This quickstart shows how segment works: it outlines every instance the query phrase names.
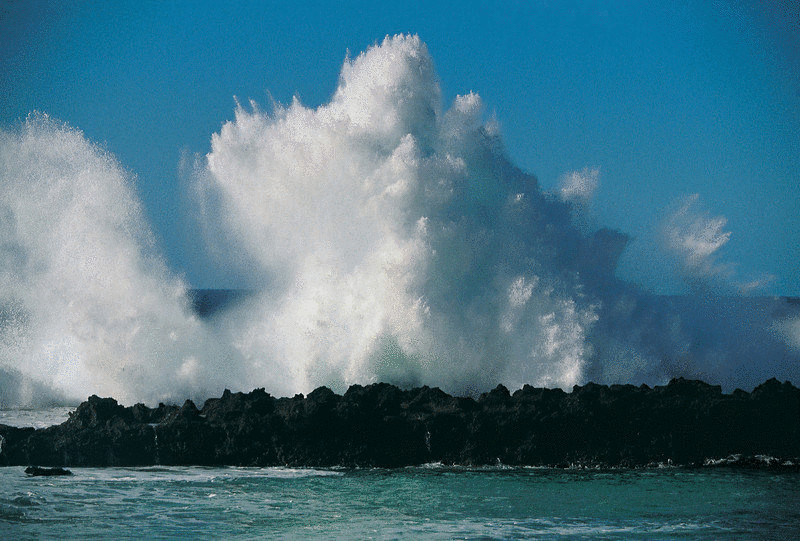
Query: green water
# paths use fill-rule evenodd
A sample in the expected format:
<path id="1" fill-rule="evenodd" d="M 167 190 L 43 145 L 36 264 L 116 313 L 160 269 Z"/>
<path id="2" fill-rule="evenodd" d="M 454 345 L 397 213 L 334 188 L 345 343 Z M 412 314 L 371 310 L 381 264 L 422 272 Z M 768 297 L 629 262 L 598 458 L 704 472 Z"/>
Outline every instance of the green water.
<path id="1" fill-rule="evenodd" d="M 0 537 L 4 539 L 49 538 L 195 538 L 469 539 L 800 539 L 800 474 L 725 470 L 582 471 L 543 469 L 469 469 L 432 466 L 391 470 L 345 470 L 214 468 L 73 469 L 73 477 L 55 478 L 26 477 L 22 468 L 0 468 Z"/>

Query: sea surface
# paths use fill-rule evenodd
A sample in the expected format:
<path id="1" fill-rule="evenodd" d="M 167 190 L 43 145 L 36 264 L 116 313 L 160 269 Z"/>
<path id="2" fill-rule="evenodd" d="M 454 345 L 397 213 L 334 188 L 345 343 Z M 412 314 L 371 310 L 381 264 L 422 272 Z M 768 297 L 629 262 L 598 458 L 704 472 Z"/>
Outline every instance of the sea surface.
<path id="1" fill-rule="evenodd" d="M 70 477 L 29 477 L 22 467 L 0 468 L 0 539 L 83 538 L 158 538 L 419 539 L 800 539 L 800 473 L 728 469 L 689 469 L 595 470 L 497 467 L 487 468 L 450 467 L 435 464 L 397 469 L 323 469 L 207 467 L 73 468 Z M 1 411 L 0 418 L 9 424 L 44 423 L 67 413 L 64 408 L 38 412 Z"/>

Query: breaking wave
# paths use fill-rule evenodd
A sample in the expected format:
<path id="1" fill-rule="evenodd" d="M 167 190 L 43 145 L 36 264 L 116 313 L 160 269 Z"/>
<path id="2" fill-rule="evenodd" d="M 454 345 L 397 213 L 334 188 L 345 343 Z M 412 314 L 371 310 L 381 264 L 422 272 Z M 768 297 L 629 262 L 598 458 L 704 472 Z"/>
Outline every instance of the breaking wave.
<path id="1" fill-rule="evenodd" d="M 37 405 L 57 403 L 95 393 L 115 395 L 126 401 L 159 399 L 215 390 L 220 373 L 236 370 L 235 366 L 221 366 L 228 360 L 215 341 L 190 310 L 184 282 L 172 274 L 155 250 L 153 235 L 145 221 L 131 178 L 108 153 L 89 143 L 81 133 L 40 114 L 32 114 L 17 132 L 0 132 L 0 281 L 0 400 L 11 405 Z"/>
<path id="2" fill-rule="evenodd" d="M 758 305 L 734 302 L 723 312 L 707 291 L 693 300 L 651 296 L 615 277 L 616 264 L 629 239 L 621 232 L 591 227 L 583 216 L 599 181 L 599 168 L 566 173 L 557 193 L 543 192 L 535 178 L 509 162 L 496 123 L 485 120 L 483 100 L 475 93 L 464 94 L 444 109 L 432 58 L 418 36 L 395 36 L 345 62 L 331 102 L 312 109 L 295 100 L 265 113 L 254 103 L 236 108 L 235 117 L 211 138 L 211 152 L 195 161 L 191 184 L 211 251 L 255 293 L 209 318 L 199 318 L 190 308 L 186 284 L 170 272 L 156 251 L 130 178 L 110 155 L 87 142 L 81 133 L 36 114 L 0 140 L 0 253 L 5 260 L 0 271 L 0 373 L 82 399 L 89 393 L 111 394 L 125 402 L 206 397 L 226 387 L 243 390 L 262 386 L 275 395 L 306 392 L 321 384 L 341 392 L 348 384 L 384 381 L 402 385 L 437 385 L 452 393 L 477 393 L 501 383 L 512 389 L 526 384 L 567 387 L 587 381 L 660 383 L 676 375 L 697 376 L 725 386 L 752 386 L 766 378 L 797 376 L 796 311 L 775 316 L 787 303 L 775 298 Z M 716 268 L 702 262 L 727 236 L 719 219 L 706 228 L 673 226 L 675 244 L 684 247 L 694 268 L 709 274 Z M 697 237 L 703 246 L 678 241 Z"/>

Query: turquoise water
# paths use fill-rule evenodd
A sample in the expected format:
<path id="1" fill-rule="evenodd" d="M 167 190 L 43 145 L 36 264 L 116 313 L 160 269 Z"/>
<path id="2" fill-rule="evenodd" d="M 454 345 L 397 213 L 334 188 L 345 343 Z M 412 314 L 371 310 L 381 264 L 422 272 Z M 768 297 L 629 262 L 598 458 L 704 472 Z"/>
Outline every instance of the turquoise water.
<path id="1" fill-rule="evenodd" d="M 800 473 L 723 469 L 692 470 L 677 468 L 593 471 L 531 468 L 464 468 L 432 465 L 391 470 L 371 469 L 213 468 L 189 467 L 119 468 L 73 468 L 73 477 L 28 477 L 21 467 L 0 468 L 0 539 L 83 538 L 191 538 L 468 539 L 800 539 Z M 0 411 L 0 422 L 21 426 L 44 426 L 65 420 L 70 408 Z"/>
<path id="2" fill-rule="evenodd" d="M 594 471 L 542 469 L 471 469 L 431 466 L 390 470 L 334 470 L 273 468 L 75 468 L 73 477 L 47 478 L 26 476 L 21 468 L 0 468 L 0 536 L 4 539 L 51 538 L 220 538 L 451 539 L 800 539 L 800 474 L 725 470 L 685 470 L 681 469 Z"/>

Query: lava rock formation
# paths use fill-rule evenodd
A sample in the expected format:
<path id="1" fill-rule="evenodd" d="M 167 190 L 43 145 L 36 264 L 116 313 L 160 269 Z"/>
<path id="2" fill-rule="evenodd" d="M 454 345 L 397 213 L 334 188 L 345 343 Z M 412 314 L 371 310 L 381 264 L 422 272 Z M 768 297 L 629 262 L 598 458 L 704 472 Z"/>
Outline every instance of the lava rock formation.
<path id="1" fill-rule="evenodd" d="M 79 406 L 63 424 L 39 430 L 0 425 L 0 465 L 91 466 L 199 465 L 395 467 L 435 462 L 469 465 L 591 466 L 634 467 L 660 464 L 798 468 L 800 449 L 800 389 L 772 378 L 749 393 L 741 390 L 723 395 L 721 388 L 698 381 L 675 379 L 665 386 L 597 385 L 574 386 L 572 393 L 526 386 L 512 394 L 503 385 L 475 399 L 451 396 L 437 388 L 402 390 L 390 384 L 353 385 L 341 396 L 322 386 L 304 397 L 274 398 L 260 388 L 247 394 L 227 391 L 219 398 L 208 399 L 200 410 L 188 399 L 182 406 L 121 406 L 113 399 L 93 396 Z"/>

